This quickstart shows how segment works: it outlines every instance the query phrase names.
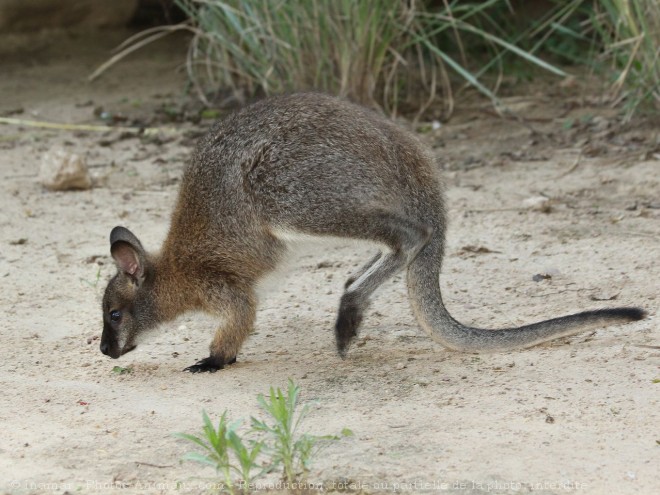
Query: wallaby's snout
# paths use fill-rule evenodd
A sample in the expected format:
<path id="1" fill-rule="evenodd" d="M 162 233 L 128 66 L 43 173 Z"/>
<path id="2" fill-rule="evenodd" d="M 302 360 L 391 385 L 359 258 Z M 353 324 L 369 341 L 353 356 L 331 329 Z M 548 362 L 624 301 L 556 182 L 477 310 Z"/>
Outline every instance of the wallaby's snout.
<path id="1" fill-rule="evenodd" d="M 122 354 L 121 350 L 116 343 L 110 342 L 109 339 L 102 339 L 100 346 L 100 351 L 105 355 L 115 359 L 119 358 Z"/>
<path id="2" fill-rule="evenodd" d="M 120 346 L 118 341 L 115 337 L 117 332 L 113 328 L 104 325 L 104 330 L 102 334 L 100 346 L 100 350 L 103 354 L 112 358 L 116 359 L 132 350 L 137 346 L 132 343 L 128 343 L 123 346 Z"/>

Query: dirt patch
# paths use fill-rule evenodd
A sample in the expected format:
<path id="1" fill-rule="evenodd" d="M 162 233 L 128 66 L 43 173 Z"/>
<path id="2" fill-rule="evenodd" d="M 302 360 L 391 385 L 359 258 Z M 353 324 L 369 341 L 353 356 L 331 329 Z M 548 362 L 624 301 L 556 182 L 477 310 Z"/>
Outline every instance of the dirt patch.
<path id="1" fill-rule="evenodd" d="M 434 147 L 447 181 L 451 224 L 441 284 L 448 307 L 461 321 L 497 329 L 594 307 L 641 305 L 651 313 L 646 321 L 599 330 L 526 351 L 480 356 L 452 353 L 435 344 L 419 329 L 410 312 L 402 276 L 397 276 L 375 297 L 358 342 L 344 362 L 335 353 L 332 328 L 342 286 L 349 273 L 371 255 L 368 247 L 318 247 L 298 258 L 259 307 L 257 330 L 238 355 L 238 363 L 216 374 L 190 375 L 180 371 L 205 355 L 216 323 L 203 315 L 190 315 L 157 330 L 132 353 L 114 362 L 99 353 L 100 298 L 107 279 L 114 273 L 106 239 L 112 226 L 122 223 L 136 232 L 150 249 L 156 249 L 165 235 L 181 169 L 206 121 L 180 117 L 197 113 L 183 92 L 185 40 L 174 38 L 135 54 L 91 86 L 84 80 L 126 34 L 116 33 L 89 39 L 69 35 L 21 43 L 16 36 L 3 45 L 0 84 L 0 114 L 29 120 L 168 127 L 168 131 L 149 136 L 117 130 L 101 134 L 0 125 L 0 261 L 3 356 L 0 371 L 4 390 L 0 404 L 4 440 L 0 450 L 0 489 L 10 493 L 204 493 L 212 471 L 179 460 L 190 448 L 170 434 L 199 430 L 202 408 L 214 415 L 227 409 L 234 419 L 258 414 L 255 395 L 292 378 L 303 387 L 303 399 L 318 403 L 306 424 L 311 433 L 335 433 L 348 426 L 356 435 L 329 448 L 315 463 L 309 479 L 351 492 L 534 493 L 658 493 L 660 341 L 656 317 L 660 275 L 660 143 L 656 124 L 648 121 L 622 127 L 615 114 L 585 94 L 555 87 L 506 100 L 526 122 L 495 117 L 487 104 L 464 105 L 450 124 L 423 127 L 423 137 Z M 96 184 L 93 190 L 74 192 L 46 192 L 37 181 L 40 158 L 55 145 L 85 156 Z M 533 208 L 525 199 L 547 197 L 544 208 Z M 112 373 L 115 365 L 133 368 L 130 374 Z"/>

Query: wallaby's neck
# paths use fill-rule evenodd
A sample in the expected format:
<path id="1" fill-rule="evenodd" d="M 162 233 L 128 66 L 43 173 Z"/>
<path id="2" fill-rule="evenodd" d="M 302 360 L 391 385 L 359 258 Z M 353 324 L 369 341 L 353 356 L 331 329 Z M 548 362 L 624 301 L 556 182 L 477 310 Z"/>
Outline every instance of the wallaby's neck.
<path id="1" fill-rule="evenodd" d="M 161 321 L 169 321 L 188 311 L 203 309 L 200 299 L 200 286 L 191 279 L 191 274 L 169 253 L 164 251 L 158 254 L 150 256 L 154 274 L 153 287 L 154 302 L 160 317 Z"/>

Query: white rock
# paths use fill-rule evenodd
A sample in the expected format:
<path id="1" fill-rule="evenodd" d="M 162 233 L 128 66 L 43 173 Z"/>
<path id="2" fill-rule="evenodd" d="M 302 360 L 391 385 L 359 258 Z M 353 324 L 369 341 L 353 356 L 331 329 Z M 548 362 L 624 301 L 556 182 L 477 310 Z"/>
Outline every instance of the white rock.
<path id="1" fill-rule="evenodd" d="M 79 155 L 68 151 L 60 147 L 55 147 L 47 152 L 42 158 L 39 175 L 40 182 L 48 189 L 59 191 L 77 189 L 89 189 L 92 183 L 85 160 Z"/>
<path id="2" fill-rule="evenodd" d="M 551 210 L 550 198 L 542 196 L 535 197 L 531 197 L 523 200 L 522 204 L 524 208 L 535 211 L 548 212 Z"/>

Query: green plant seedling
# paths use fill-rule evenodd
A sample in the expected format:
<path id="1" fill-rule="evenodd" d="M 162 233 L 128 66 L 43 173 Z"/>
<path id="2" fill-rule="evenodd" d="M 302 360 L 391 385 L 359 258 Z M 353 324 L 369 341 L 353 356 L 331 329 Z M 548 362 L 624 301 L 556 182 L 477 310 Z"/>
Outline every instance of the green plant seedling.
<path id="1" fill-rule="evenodd" d="M 215 120 L 221 117 L 221 110 L 210 108 L 208 108 L 203 110 L 202 111 L 200 115 L 202 119 L 211 119 Z"/>
<path id="2" fill-rule="evenodd" d="M 229 442 L 227 438 L 228 427 L 226 415 L 226 410 L 219 419 L 217 430 L 213 425 L 207 413 L 203 410 L 203 420 L 204 424 L 201 436 L 182 433 L 178 433 L 177 436 L 193 443 L 202 448 L 204 453 L 194 452 L 189 452 L 184 456 L 184 460 L 188 460 L 211 466 L 215 468 L 216 472 L 222 475 L 225 487 L 228 492 L 233 495 L 235 493 L 231 473 L 231 464 L 229 454 Z"/>
<path id="3" fill-rule="evenodd" d="M 263 447 L 263 442 L 243 439 L 237 432 L 240 422 L 228 423 L 226 410 L 220 417 L 217 428 L 215 428 L 205 410 L 202 415 L 204 424 L 202 434 L 199 436 L 182 433 L 175 435 L 202 447 L 203 453 L 191 452 L 185 455 L 184 459 L 196 462 L 214 467 L 217 473 L 222 475 L 225 489 L 228 493 L 233 494 L 239 492 L 247 493 L 253 480 L 266 472 L 268 468 L 261 468 L 257 461 Z M 233 475 L 238 475 L 239 483 L 234 482 Z M 256 474 L 252 473 L 257 470 Z"/>
<path id="4" fill-rule="evenodd" d="M 132 372 L 132 368 L 130 367 L 126 367 L 126 368 L 118 366 L 114 366 L 111 372 L 121 375 L 127 374 Z"/>
<path id="5" fill-rule="evenodd" d="M 251 421 L 251 426 L 244 437 L 239 434 L 240 421 L 229 423 L 226 410 L 220 418 L 216 429 L 205 411 L 203 414 L 203 429 L 201 435 L 178 433 L 177 436 L 193 443 L 203 451 L 185 454 L 184 459 L 211 466 L 223 477 L 224 491 L 231 493 L 248 493 L 255 479 L 281 466 L 283 470 L 283 478 L 290 483 L 294 483 L 300 474 L 305 475 L 308 471 L 314 456 L 331 441 L 354 435 L 348 428 L 342 430 L 339 436 L 333 435 L 318 436 L 299 432 L 299 425 L 309 412 L 309 405 L 305 405 L 298 413 L 297 408 L 300 389 L 289 379 L 287 393 L 271 387 L 267 397 L 262 394 L 258 395 L 257 399 L 260 406 L 270 417 L 270 421 L 262 421 L 253 417 Z M 236 476 L 239 482 L 233 481 Z"/>
<path id="6" fill-rule="evenodd" d="M 301 388 L 289 379 L 287 394 L 283 393 L 279 388 L 275 389 L 271 386 L 268 397 L 261 394 L 257 397 L 259 405 L 272 419 L 271 423 L 252 418 L 252 426 L 255 431 L 264 433 L 267 439 L 265 443 L 270 454 L 273 468 L 282 465 L 284 478 L 287 482 L 292 483 L 296 480 L 299 474 L 307 474 L 313 457 L 330 441 L 337 440 L 341 437 L 332 435 L 318 436 L 305 433 L 299 434 L 298 428 L 309 412 L 310 408 L 307 403 L 296 416 L 296 409 Z M 348 429 L 344 429 L 341 436 L 351 436 L 352 432 Z"/>
<path id="7" fill-rule="evenodd" d="M 261 453 L 264 445 L 262 441 L 256 441 L 252 440 L 244 441 L 236 432 L 234 428 L 230 428 L 227 433 L 227 438 L 231 449 L 239 466 L 232 466 L 239 476 L 242 491 L 249 492 L 249 488 L 253 480 L 265 473 L 269 471 L 269 467 L 261 468 L 257 462 L 257 459 Z M 257 468 L 257 474 L 251 473 Z"/>
<path id="8" fill-rule="evenodd" d="M 101 267 L 99 266 L 96 273 L 95 279 L 92 281 L 90 281 L 81 277 L 79 279 L 81 283 L 84 283 L 89 286 L 95 289 L 98 285 L 101 277 Z"/>

